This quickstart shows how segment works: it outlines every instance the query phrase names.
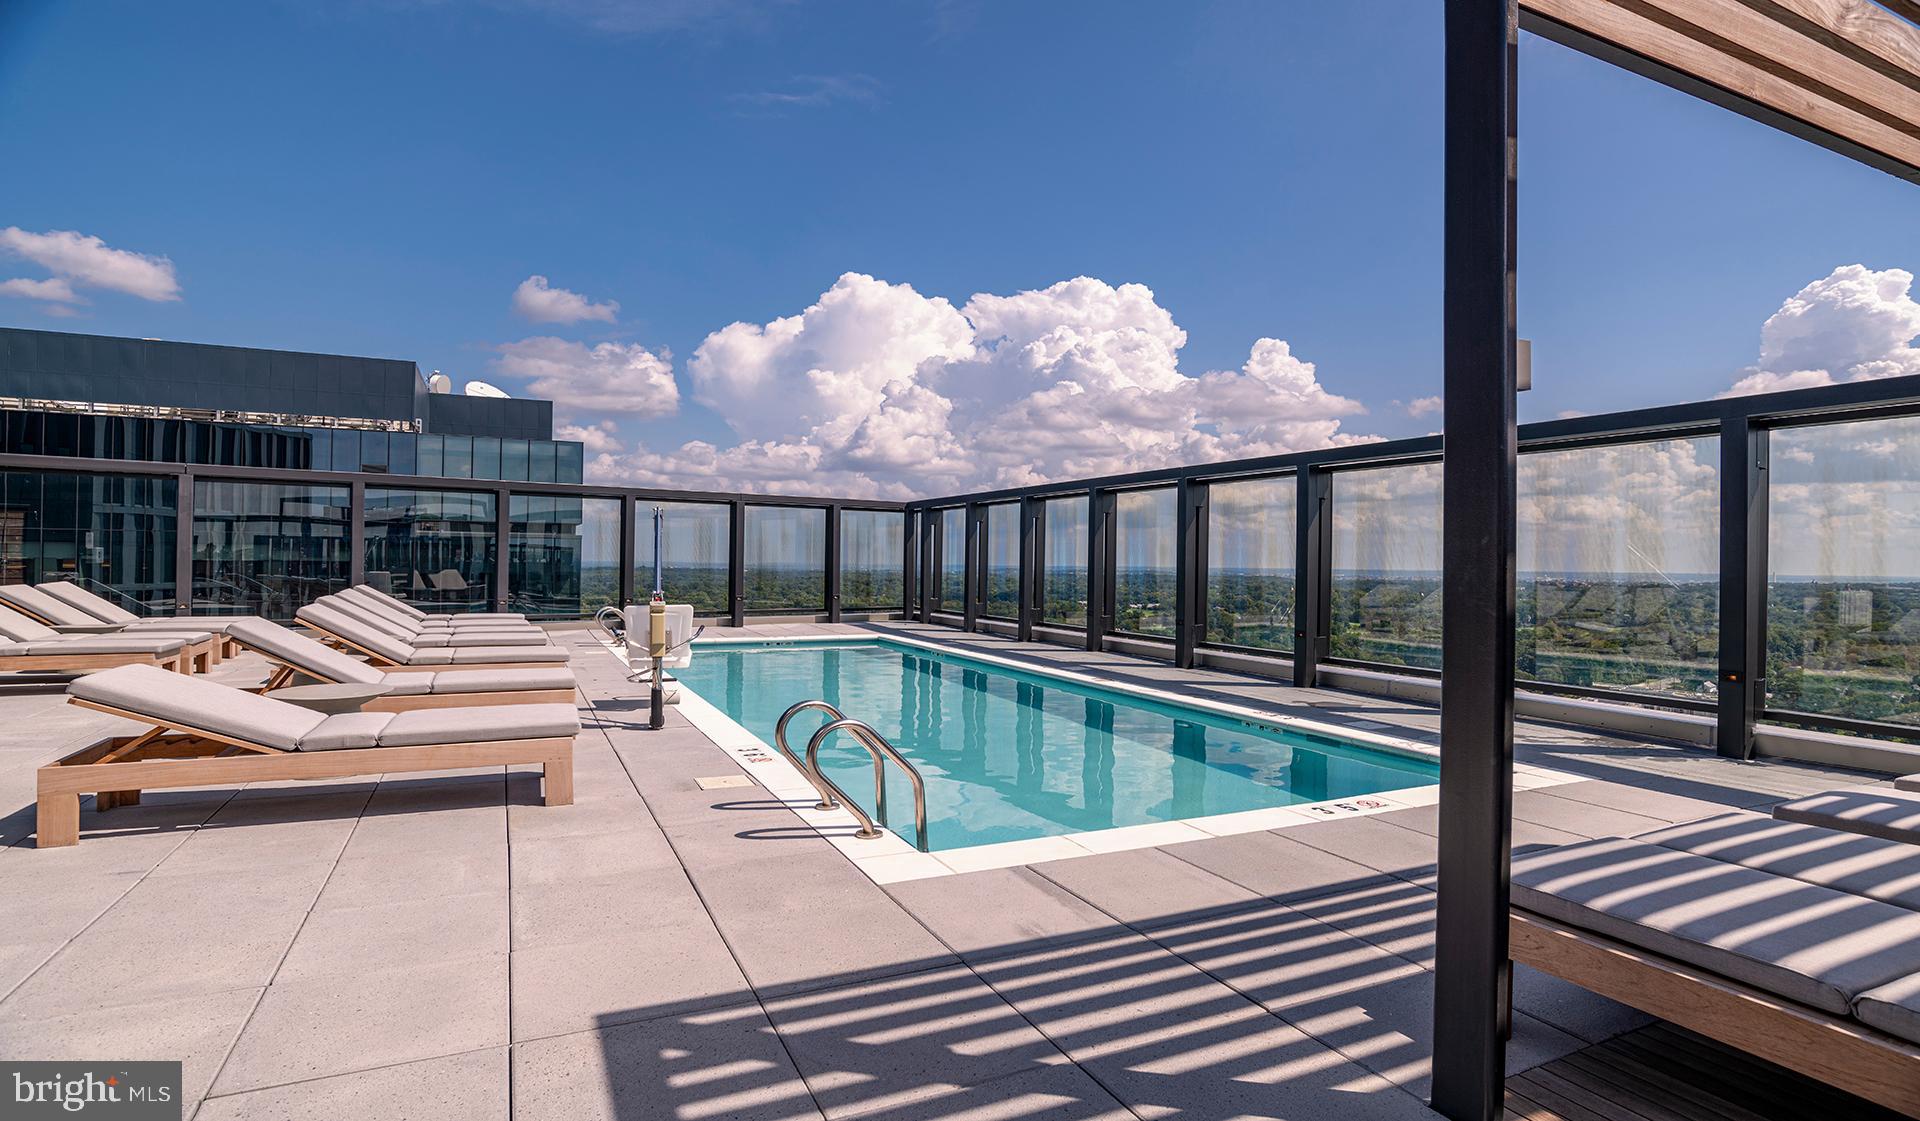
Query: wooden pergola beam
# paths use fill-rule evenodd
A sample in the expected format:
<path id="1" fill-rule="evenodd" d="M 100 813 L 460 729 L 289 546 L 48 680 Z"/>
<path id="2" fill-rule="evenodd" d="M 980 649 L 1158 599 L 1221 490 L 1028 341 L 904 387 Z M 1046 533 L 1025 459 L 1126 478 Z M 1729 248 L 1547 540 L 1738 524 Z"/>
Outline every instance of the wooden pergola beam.
<path id="1" fill-rule="evenodd" d="M 1920 28 L 1865 0 L 1520 0 L 1526 28 L 1621 63 L 1641 62 L 1634 68 L 1840 150 L 1911 181 L 1920 182 Z"/>

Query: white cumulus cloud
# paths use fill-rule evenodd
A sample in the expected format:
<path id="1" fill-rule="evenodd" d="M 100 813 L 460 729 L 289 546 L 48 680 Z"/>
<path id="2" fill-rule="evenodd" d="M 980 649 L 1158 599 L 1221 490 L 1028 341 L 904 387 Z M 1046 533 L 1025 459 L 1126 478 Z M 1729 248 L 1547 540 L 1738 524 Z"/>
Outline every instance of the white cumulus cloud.
<path id="1" fill-rule="evenodd" d="M 533 395 L 553 401 L 562 417 L 612 413 L 642 419 L 670 416 L 679 409 L 679 393 L 673 377 L 671 355 L 664 349 L 656 353 L 641 345 L 607 342 L 592 346 L 548 336 L 537 336 L 499 346 L 495 367 L 502 374 L 529 379 Z"/>
<path id="2" fill-rule="evenodd" d="M 554 430 L 556 440 L 579 441 L 589 455 L 616 454 L 625 450 L 625 444 L 620 438 L 616 422 L 609 419 L 590 425 L 558 424 Z"/>
<path id="3" fill-rule="evenodd" d="M 1356 440 L 1340 430 L 1342 419 L 1365 411 L 1357 402 L 1326 392 L 1313 368 L 1279 339 L 1258 339 L 1240 369 L 1187 374 L 1178 365 L 1187 336 L 1147 287 L 1082 277 L 1011 295 L 976 294 L 963 305 L 859 273 L 846 273 L 804 311 L 762 324 L 735 323 L 707 336 L 687 365 L 695 399 L 723 415 L 739 439 L 730 448 L 699 440 L 672 450 L 645 449 L 596 457 L 590 469 L 597 479 L 883 495 L 935 494 L 1319 447 Z"/>
<path id="4" fill-rule="evenodd" d="M 1914 274 L 1903 269 L 1872 270 L 1861 264 L 1843 265 L 1790 297 L 1762 324 L 1759 360 L 1722 397 L 1920 373 L 1920 348 L 1913 345 L 1920 334 L 1920 304 L 1911 297 Z"/>
<path id="5" fill-rule="evenodd" d="M 87 302 L 78 290 L 84 288 L 119 292 L 156 302 L 175 301 L 182 297 L 171 260 L 109 247 L 98 237 L 60 230 L 37 233 L 10 226 L 0 230 L 0 252 L 29 261 L 54 274 L 48 279 L 14 278 L 0 283 L 0 295 L 37 299 L 52 304 L 70 305 Z"/>
<path id="6" fill-rule="evenodd" d="M 593 320 L 611 323 L 616 321 L 619 305 L 616 301 L 594 302 L 585 296 L 567 289 L 552 287 L 547 277 L 537 274 L 529 277 L 516 288 L 512 296 L 512 311 L 531 322 L 569 324 Z"/>

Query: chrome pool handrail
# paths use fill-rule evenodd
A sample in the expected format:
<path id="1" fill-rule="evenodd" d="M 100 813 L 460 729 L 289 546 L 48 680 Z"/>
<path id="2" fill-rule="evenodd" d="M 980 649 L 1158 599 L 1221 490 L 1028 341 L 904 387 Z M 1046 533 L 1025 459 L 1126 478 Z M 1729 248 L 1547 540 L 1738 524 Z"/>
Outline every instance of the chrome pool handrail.
<path id="1" fill-rule="evenodd" d="M 835 794 L 842 800 L 846 800 L 846 793 L 817 773 L 790 747 L 787 738 L 787 727 L 791 720 L 801 712 L 816 709 L 825 711 L 832 720 L 846 720 L 845 714 L 823 698 L 799 702 L 787 709 L 777 721 L 774 737 L 774 745 L 799 772 L 813 785 L 821 800 L 815 809 L 830 810 L 840 807 Z M 883 802 L 878 808 L 884 822 L 885 808 Z"/>
<path id="2" fill-rule="evenodd" d="M 924 781 L 917 768 L 902 755 L 876 730 L 862 721 L 842 717 L 828 723 L 815 732 L 809 742 L 806 757 L 809 771 L 821 780 L 833 785 L 818 769 L 818 753 L 827 738 L 835 731 L 848 731 L 874 758 L 876 779 L 876 802 L 881 808 L 882 820 L 884 824 L 885 780 L 883 760 L 890 761 L 904 770 L 913 786 L 917 850 L 924 852 L 929 851 L 926 799 Z M 866 823 L 867 830 L 872 830 L 871 819 L 841 791 L 848 808 Z M 859 836 L 866 837 L 871 834 L 864 831 Z"/>

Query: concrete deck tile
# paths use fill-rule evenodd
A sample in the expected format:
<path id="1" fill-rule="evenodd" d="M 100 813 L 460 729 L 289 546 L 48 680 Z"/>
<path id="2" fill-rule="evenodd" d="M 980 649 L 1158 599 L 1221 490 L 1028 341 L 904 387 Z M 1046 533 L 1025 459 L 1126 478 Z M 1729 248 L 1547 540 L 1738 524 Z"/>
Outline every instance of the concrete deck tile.
<path id="1" fill-rule="evenodd" d="M 1155 849 L 1144 849 L 1034 865 L 1033 870 L 1115 918 L 1136 926 L 1177 919 L 1197 911 L 1248 906 L 1260 898 L 1253 892 L 1192 864 Z"/>
<path id="2" fill-rule="evenodd" d="M 848 1114 L 866 1121 L 1133 1121 L 1135 1115 L 1120 1105 L 1085 1073 L 1070 1064 L 1030 1070 L 975 1086 L 929 1085 L 927 1093 L 903 1105 L 879 1105 L 873 1110 Z"/>
<path id="3" fill-rule="evenodd" d="M 1576 785 L 1542 790 L 1520 791 L 1513 796 L 1513 815 L 1516 821 L 1525 821 L 1585 837 L 1630 836 L 1658 828 L 1671 823 L 1662 818 L 1654 818 L 1587 802 L 1568 792 L 1577 790 Z"/>
<path id="4" fill-rule="evenodd" d="M 1063 1055 L 1001 998 L 965 968 L 947 968 L 767 1001 L 766 1011 L 817 1101 L 828 1117 L 842 1117 L 905 1105 L 947 1087 L 966 1087 L 1024 1071 L 1067 1062 Z"/>
<path id="5" fill-rule="evenodd" d="M 333 908 L 311 914 L 295 938 L 275 978 L 275 985 L 328 975 L 437 963 L 451 958 L 477 957 L 508 952 L 508 909 L 506 897 L 497 891 L 369 904 L 351 908 Z"/>
<path id="6" fill-rule="evenodd" d="M 344 854 L 345 858 L 451 849 L 464 850 L 483 845 L 507 843 L 507 818 L 501 788 L 489 783 L 451 783 L 433 790 L 413 790 L 404 802 L 396 800 L 376 814 L 371 807 L 357 825 Z M 467 805 L 465 791 L 486 791 L 493 805 Z"/>
<path id="7" fill-rule="evenodd" d="M 937 940 L 846 859 L 819 842 L 817 848 L 784 858 L 744 862 L 692 871 L 702 897 L 756 989 L 765 994 L 850 982 L 949 963 L 954 959 Z"/>
<path id="8" fill-rule="evenodd" d="M 516 1041 L 572 1033 L 625 1022 L 682 1015 L 692 1011 L 752 1001 L 753 994 L 727 946 L 704 913 L 678 924 L 660 924 L 584 942 L 542 944 L 516 949 L 511 960 L 512 1024 Z"/>
<path id="9" fill-rule="evenodd" d="M 1115 920 L 1047 878 L 1027 868 L 1006 868 L 887 885 L 887 892 L 964 959 L 988 958 L 998 953 L 1029 951 L 1039 946 L 1082 938 L 1113 929 Z"/>
<path id="10" fill-rule="evenodd" d="M 936 851 L 935 856 L 955 872 L 965 873 L 994 868 L 1075 858 L 1090 855 L 1092 851 L 1064 836 L 1044 836 L 992 844 Z"/>
<path id="11" fill-rule="evenodd" d="M 1635 814 L 1669 823 L 1687 822 L 1726 812 L 1727 807 L 1724 803 L 1612 782 L 1584 781 L 1544 789 L 1539 792 L 1543 796 L 1572 800 Z"/>
<path id="12" fill-rule="evenodd" d="M 507 1048 L 498 1047 L 208 1099 L 193 1116 L 194 1121 L 314 1121 L 321 1118 L 405 1118 L 409 1121 L 507 1121 L 510 1113 L 509 1060 Z"/>
<path id="13" fill-rule="evenodd" d="M 1283 830 L 1286 837 L 1373 869 L 1405 878 L 1431 872 L 1436 861 L 1436 846 L 1433 838 L 1392 823 L 1394 816 L 1400 814 L 1419 814 L 1421 810 L 1402 810 L 1335 821 L 1319 822 Z"/>
<path id="14" fill-rule="evenodd" d="M 1339 928 L 1389 952 L 1430 967 L 1436 899 L 1434 892 L 1415 883 L 1395 881 L 1289 903 L 1290 907 Z"/>
<path id="15" fill-rule="evenodd" d="M 466 850 L 446 849 L 364 856 L 348 855 L 339 860 L 314 906 L 316 911 L 414 899 L 440 898 L 478 891 L 506 892 L 508 885 L 508 846 L 494 843 Z"/>
<path id="16" fill-rule="evenodd" d="M 49 960 L 66 942 L 71 935 L 65 935 L 29 940 L 17 936 L 9 930 L 0 942 L 0 1000 Z"/>
<path id="17" fill-rule="evenodd" d="M 1390 879 L 1381 872 L 1298 841 L 1288 832 L 1255 832 L 1222 837 L 1177 846 L 1166 850 L 1171 855 L 1260 895 L 1284 901 L 1332 893 Z"/>
<path id="18" fill-rule="evenodd" d="M 225 1094 L 504 1045 L 508 1042 L 507 954 L 347 974 L 333 974 L 274 985 L 264 996 L 215 1083 L 215 1093 Z"/>
<path id="19" fill-rule="evenodd" d="M 515 889 L 511 895 L 512 944 L 515 950 L 541 945 L 569 944 L 591 938 L 612 937 L 660 928 L 676 930 L 703 914 L 704 909 L 683 868 L 646 869 L 613 876 L 582 876 L 559 882 L 531 885 Z"/>
<path id="20" fill-rule="evenodd" d="M 512 1052 L 515 1121 L 687 1121 L 694 1118 L 725 1118 L 729 1121 L 822 1121 L 813 1099 L 758 1005 L 749 1005 L 612 1027 L 518 1044 Z"/>
<path id="21" fill-rule="evenodd" d="M 205 1095 L 228 1051 L 259 1000 L 260 989 L 231 989 L 224 991 L 128 1005 L 92 1006 L 85 1001 L 70 1001 L 62 1014 L 25 1021 L 0 1020 L 0 1054 L 13 1061 L 71 1061 L 77 1058 L 141 1061 L 182 1061 L 183 1116 L 192 1116 L 192 1104 Z"/>
<path id="22" fill-rule="evenodd" d="M 1582 834 L 1554 828 L 1517 818 L 1511 822 L 1511 844 L 1514 851 L 1532 848 L 1549 847 L 1575 843 L 1589 838 Z M 1439 808 L 1437 804 L 1412 808 L 1378 816 L 1389 823 L 1436 839 L 1439 827 Z M 1429 878 L 1430 870 L 1413 875 L 1412 879 L 1424 881 Z"/>
<path id="23" fill-rule="evenodd" d="M 170 858 L 128 891 L 115 906 L 116 917 L 144 908 L 163 918 L 170 912 L 181 910 L 232 915 L 238 920 L 248 915 L 310 907 L 320 893 L 334 865 L 322 860 L 207 871 L 196 865 L 176 866 Z"/>
<path id="24" fill-rule="evenodd" d="M 645 820 L 636 820 L 627 830 L 513 839 L 511 874 L 513 888 L 563 882 L 584 876 L 593 877 L 624 875 L 665 869 L 680 870 L 674 850 L 658 827 Z"/>

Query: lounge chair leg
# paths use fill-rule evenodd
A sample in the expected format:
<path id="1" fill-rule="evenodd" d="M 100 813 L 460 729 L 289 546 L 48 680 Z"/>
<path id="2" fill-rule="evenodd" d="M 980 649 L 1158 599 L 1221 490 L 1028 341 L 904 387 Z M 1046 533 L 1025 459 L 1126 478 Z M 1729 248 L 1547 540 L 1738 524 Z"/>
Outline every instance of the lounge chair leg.
<path id="1" fill-rule="evenodd" d="M 116 791 L 101 791 L 96 793 L 95 802 L 95 811 L 105 811 L 131 805 L 138 805 L 140 801 L 140 790 L 118 790 Z"/>
<path id="2" fill-rule="evenodd" d="M 550 806 L 572 805 L 574 798 L 573 761 L 570 755 L 550 760 L 544 764 L 544 804 Z"/>
<path id="3" fill-rule="evenodd" d="M 41 848 L 72 846 L 77 844 L 79 839 L 79 795 L 72 793 L 40 793 L 37 798 L 36 847 Z"/>
<path id="4" fill-rule="evenodd" d="M 209 643 L 205 656 L 209 667 L 220 664 L 223 660 L 222 643 L 217 637 Z"/>

